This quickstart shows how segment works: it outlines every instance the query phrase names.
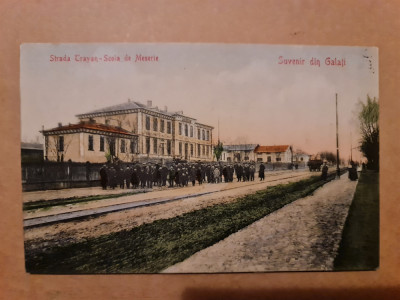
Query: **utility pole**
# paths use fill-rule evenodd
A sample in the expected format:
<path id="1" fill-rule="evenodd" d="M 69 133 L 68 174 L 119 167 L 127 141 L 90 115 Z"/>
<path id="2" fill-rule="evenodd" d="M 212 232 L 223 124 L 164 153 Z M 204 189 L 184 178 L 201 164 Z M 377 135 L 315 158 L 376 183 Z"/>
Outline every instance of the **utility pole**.
<path id="1" fill-rule="evenodd" d="M 336 178 L 339 179 L 340 177 L 339 159 L 339 143 L 338 126 L 338 119 L 337 100 L 337 92 L 336 95 L 336 136 L 337 156 L 336 160 L 337 158 L 336 174 Z"/>
<path id="2" fill-rule="evenodd" d="M 351 146 L 351 154 L 350 161 L 352 162 L 353 161 L 352 156 L 352 148 L 353 150 L 352 143 L 352 132 L 350 131 Z"/>

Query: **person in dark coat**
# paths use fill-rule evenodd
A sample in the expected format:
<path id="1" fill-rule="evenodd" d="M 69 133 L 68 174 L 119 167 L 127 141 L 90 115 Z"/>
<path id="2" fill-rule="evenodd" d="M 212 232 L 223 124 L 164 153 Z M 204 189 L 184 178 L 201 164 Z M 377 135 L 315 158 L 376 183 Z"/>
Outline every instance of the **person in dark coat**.
<path id="1" fill-rule="evenodd" d="M 138 168 L 139 167 L 135 166 L 132 171 L 131 174 L 131 179 L 132 187 L 134 188 L 138 188 L 139 184 L 138 169 Z"/>
<path id="2" fill-rule="evenodd" d="M 263 181 L 265 178 L 265 167 L 263 163 L 261 163 L 259 167 L 259 175 L 260 181 Z"/>
<path id="3" fill-rule="evenodd" d="M 237 180 L 238 182 L 242 181 L 243 171 L 243 166 L 240 164 L 239 163 L 235 169 Z"/>
<path id="4" fill-rule="evenodd" d="M 192 167 L 191 165 L 190 172 L 190 181 L 192 182 L 192 186 L 195 186 L 196 176 L 196 169 L 194 165 Z"/>
<path id="5" fill-rule="evenodd" d="M 130 187 L 131 178 L 132 172 L 132 168 L 131 170 L 130 166 L 127 166 L 124 173 L 125 177 L 125 180 L 127 189 L 131 188 Z"/>
<path id="6" fill-rule="evenodd" d="M 351 165 L 351 166 L 352 167 L 348 168 L 348 178 L 353 181 L 359 180 L 358 179 L 358 175 L 356 167 L 356 165 L 352 160 Z"/>
<path id="7" fill-rule="evenodd" d="M 202 176 L 201 167 L 199 166 L 196 171 L 196 175 L 199 185 L 201 185 L 203 181 L 202 180 Z"/>
<path id="8" fill-rule="evenodd" d="M 327 162 L 325 162 L 322 168 L 321 179 L 326 181 L 327 179 L 328 171 L 328 167 L 326 163 Z"/>
<path id="9" fill-rule="evenodd" d="M 224 182 L 228 182 L 228 174 L 227 176 L 228 171 L 226 166 L 224 166 L 222 170 L 222 174 L 224 178 Z"/>
<path id="10" fill-rule="evenodd" d="M 250 179 L 250 166 L 247 164 L 245 164 L 244 171 L 244 181 L 249 181 Z"/>
<path id="11" fill-rule="evenodd" d="M 117 185 L 117 174 L 116 169 L 112 166 L 109 168 L 108 169 L 109 171 L 107 175 L 109 182 L 110 188 L 115 189 L 115 188 Z"/>
<path id="12" fill-rule="evenodd" d="M 171 166 L 169 170 L 169 187 L 173 187 L 174 186 L 175 176 L 175 170 L 173 166 Z"/>
<path id="13" fill-rule="evenodd" d="M 254 165 L 251 165 L 250 168 L 250 180 L 253 181 L 254 181 L 255 177 L 255 169 Z"/>
<path id="14" fill-rule="evenodd" d="M 161 186 L 166 186 L 167 179 L 168 175 L 168 168 L 166 166 L 162 166 L 160 169 L 161 182 Z"/>
<path id="15" fill-rule="evenodd" d="M 100 179 L 101 185 L 103 190 L 106 190 L 107 188 L 108 181 L 106 167 L 107 169 L 106 165 L 103 165 L 100 170 Z"/>

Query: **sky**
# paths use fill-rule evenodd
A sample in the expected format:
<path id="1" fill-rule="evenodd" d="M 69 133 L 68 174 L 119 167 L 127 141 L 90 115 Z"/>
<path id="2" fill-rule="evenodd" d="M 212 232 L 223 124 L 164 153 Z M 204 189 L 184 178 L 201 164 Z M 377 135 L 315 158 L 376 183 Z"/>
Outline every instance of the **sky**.
<path id="1" fill-rule="evenodd" d="M 169 111 L 183 111 L 185 115 L 196 118 L 198 122 L 214 126 L 213 137 L 219 137 L 224 144 L 238 144 L 251 143 L 263 145 L 289 144 L 310 154 L 326 151 L 336 152 L 336 126 L 335 103 L 337 93 L 339 124 L 339 146 L 342 158 L 347 159 L 350 155 L 350 148 L 358 146 L 360 138 L 357 114 L 360 108 L 359 101 L 366 102 L 367 96 L 379 99 L 378 82 L 378 49 L 370 47 L 308 46 L 232 44 L 22 44 L 21 49 L 21 141 L 43 141 L 40 130 L 56 127 L 59 122 L 65 124 L 78 122 L 76 115 L 131 100 L 144 103 L 148 100 L 160 108 L 167 106 Z M 97 57 L 97 62 L 76 61 L 76 54 L 80 57 Z M 70 61 L 52 61 L 53 56 L 70 58 Z M 135 61 L 137 55 L 149 57 L 148 61 Z M 105 61 L 106 57 L 119 57 L 121 61 Z M 353 149 L 353 158 L 361 158 L 357 149 Z M 318 60 L 320 65 L 310 64 Z"/>

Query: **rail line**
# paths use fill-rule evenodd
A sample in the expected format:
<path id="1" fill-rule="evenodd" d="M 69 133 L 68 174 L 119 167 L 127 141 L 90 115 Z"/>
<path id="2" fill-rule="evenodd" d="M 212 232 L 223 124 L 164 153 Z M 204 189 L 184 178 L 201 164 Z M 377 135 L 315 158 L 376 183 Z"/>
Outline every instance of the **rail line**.
<path id="1" fill-rule="evenodd" d="M 111 213 L 127 210 L 163 204 L 181 200 L 193 198 L 211 194 L 215 194 L 231 190 L 257 185 L 268 182 L 282 181 L 282 180 L 304 176 L 304 172 L 303 174 L 265 181 L 252 183 L 245 186 L 237 186 L 223 189 L 192 194 L 187 194 L 169 198 L 152 198 L 141 201 L 119 204 L 110 205 L 96 208 L 79 210 L 77 211 L 39 217 L 30 218 L 23 221 L 24 229 L 26 229 L 45 226 L 63 222 L 67 222 L 90 218 L 97 217 Z"/>

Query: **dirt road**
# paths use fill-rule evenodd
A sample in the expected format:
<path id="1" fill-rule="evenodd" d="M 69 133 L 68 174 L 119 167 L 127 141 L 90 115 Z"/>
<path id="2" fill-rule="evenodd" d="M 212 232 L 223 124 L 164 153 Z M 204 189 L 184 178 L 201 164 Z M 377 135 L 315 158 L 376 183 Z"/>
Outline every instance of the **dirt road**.
<path id="1" fill-rule="evenodd" d="M 166 269 L 163 273 L 192 273 L 237 272 L 291 271 L 332 270 L 334 261 L 340 241 L 343 228 L 355 190 L 357 182 L 350 181 L 345 174 L 340 180 L 331 181 L 317 191 L 311 196 L 300 199 L 269 215 L 214 245 L 199 252 L 184 261 Z"/>
<path id="2" fill-rule="evenodd" d="M 181 200 L 161 205 L 146 207 L 106 214 L 104 216 L 78 221 L 62 223 L 36 228 L 29 229 L 25 230 L 25 241 L 27 247 L 39 248 L 44 247 L 70 244 L 87 238 L 94 237 L 138 226 L 144 223 L 149 223 L 159 219 L 164 219 L 174 217 L 194 210 L 199 209 L 219 203 L 232 201 L 238 197 L 242 196 L 273 185 L 297 181 L 316 174 L 306 171 L 286 171 L 268 175 L 265 182 L 253 181 L 255 182 L 238 182 L 215 184 L 205 184 L 192 187 L 159 190 L 144 194 L 140 194 L 84 203 L 73 205 L 60 206 L 50 209 L 26 212 L 24 217 L 27 218 L 35 216 L 50 215 L 64 212 L 98 207 L 121 203 L 140 201 L 144 199 L 156 199 L 210 191 L 216 192 L 205 195 Z"/>

